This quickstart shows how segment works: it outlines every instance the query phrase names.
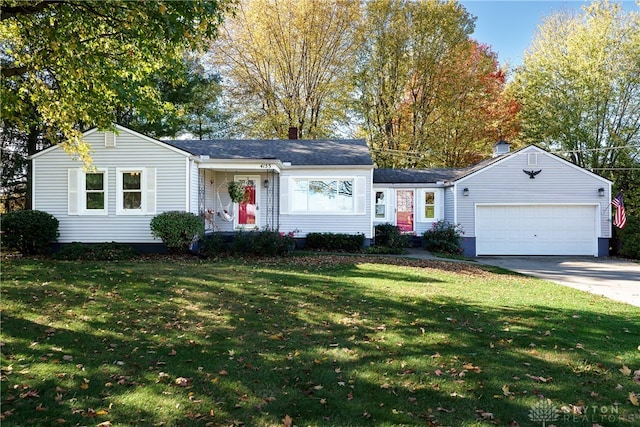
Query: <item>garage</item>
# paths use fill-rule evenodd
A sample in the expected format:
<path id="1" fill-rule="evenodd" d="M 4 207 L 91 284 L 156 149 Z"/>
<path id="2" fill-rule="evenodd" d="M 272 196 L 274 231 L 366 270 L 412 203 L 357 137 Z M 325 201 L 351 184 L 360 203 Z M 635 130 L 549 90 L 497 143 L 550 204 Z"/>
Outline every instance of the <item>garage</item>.
<path id="1" fill-rule="evenodd" d="M 598 255 L 597 234 L 597 205 L 525 204 L 516 205 L 476 205 L 476 255 Z"/>

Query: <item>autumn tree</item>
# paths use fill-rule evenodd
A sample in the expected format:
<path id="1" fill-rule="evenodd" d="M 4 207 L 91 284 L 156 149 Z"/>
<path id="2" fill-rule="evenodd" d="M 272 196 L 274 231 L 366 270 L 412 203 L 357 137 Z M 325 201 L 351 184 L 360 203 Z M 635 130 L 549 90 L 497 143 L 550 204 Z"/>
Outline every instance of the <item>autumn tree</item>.
<path id="1" fill-rule="evenodd" d="M 211 61 L 221 73 L 229 104 L 236 114 L 236 134 L 247 137 L 286 137 L 290 127 L 296 127 L 299 137 L 312 138 L 330 135 L 345 121 L 352 94 L 350 72 L 356 49 L 356 36 L 361 8 L 360 1 L 348 0 L 247 0 L 241 1 L 236 15 L 225 22 L 219 37 L 211 49 Z"/>
<path id="2" fill-rule="evenodd" d="M 617 168 L 637 168 L 640 156 L 640 14 L 636 12 L 625 12 L 620 4 L 598 1 L 582 8 L 580 12 L 561 11 L 546 18 L 539 28 L 529 49 L 525 52 L 523 65 L 517 68 L 512 88 L 522 105 L 520 116 L 522 127 L 521 139 L 525 142 L 540 144 L 556 151 L 577 165 L 611 177 L 618 175 Z"/>
<path id="3" fill-rule="evenodd" d="M 360 94 L 359 110 L 364 120 L 364 130 L 371 144 L 376 163 L 380 166 L 446 166 L 450 167 L 465 166 L 487 155 L 501 133 L 507 134 L 515 129 L 514 114 L 517 108 L 502 95 L 506 77 L 490 49 L 469 39 L 472 32 L 474 19 L 458 3 L 429 0 L 419 1 L 377 0 L 367 3 L 362 44 L 358 65 L 357 81 Z"/>
<path id="4" fill-rule="evenodd" d="M 44 129 L 46 138 L 53 141 L 61 137 L 65 150 L 90 164 L 90 149 L 81 139 L 81 128 L 93 125 L 108 127 L 114 120 L 119 109 L 132 107 L 151 116 L 161 116 L 165 107 L 150 77 L 160 70 L 166 71 L 180 65 L 185 51 L 201 49 L 217 33 L 217 29 L 230 5 L 230 0 L 203 0 L 183 2 L 168 1 L 142 2 L 103 0 L 28 1 L 18 0 L 1 0 L 0 4 L 1 22 L 0 30 L 2 78 L 2 120 L 21 127 L 20 131 L 26 133 L 36 127 Z M 34 121 L 23 123 L 32 107 L 36 109 Z"/>

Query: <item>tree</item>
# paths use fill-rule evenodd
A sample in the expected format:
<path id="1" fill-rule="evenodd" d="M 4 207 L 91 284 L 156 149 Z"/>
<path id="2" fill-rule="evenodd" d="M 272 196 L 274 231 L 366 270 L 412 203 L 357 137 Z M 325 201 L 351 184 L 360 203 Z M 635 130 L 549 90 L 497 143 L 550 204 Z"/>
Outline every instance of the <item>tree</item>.
<path id="1" fill-rule="evenodd" d="M 358 107 L 364 121 L 364 130 L 372 148 L 376 165 L 392 167 L 437 166 L 465 166 L 485 156 L 498 137 L 514 130 L 514 105 L 504 97 L 505 73 L 500 70 L 494 55 L 489 48 L 468 39 L 472 32 L 474 19 L 458 3 L 429 0 L 420 1 L 376 0 L 367 3 L 361 53 L 359 57 L 357 80 L 361 97 Z"/>
<path id="2" fill-rule="evenodd" d="M 530 47 L 525 54 L 523 65 L 517 68 L 512 89 L 521 104 L 522 141 L 539 144 L 555 150 L 575 164 L 610 177 L 615 177 L 615 168 L 638 164 L 640 157 L 640 15 L 636 12 L 624 12 L 620 4 L 603 1 L 584 7 L 580 13 L 560 12 L 548 17 L 540 27 Z"/>
<path id="3" fill-rule="evenodd" d="M 295 127 L 300 137 L 312 138 L 330 135 L 345 118 L 351 95 L 350 67 L 354 60 L 356 34 L 360 13 L 360 2 L 352 0 L 249 0 L 241 2 L 236 16 L 225 23 L 219 38 L 211 48 L 211 61 L 220 69 L 230 106 L 236 106 L 238 133 L 244 136 L 273 137 L 287 137 L 289 128 Z"/>
<path id="4" fill-rule="evenodd" d="M 137 2 L 106 0 L 66 0 L 43 1 L 1 0 L 0 5 L 1 19 L 0 36 L 2 75 L 2 119 L 18 124 L 30 106 L 35 107 L 37 121 L 46 132 L 45 136 L 52 141 L 62 136 L 64 149 L 90 164 L 90 148 L 81 139 L 81 128 L 94 125 L 107 129 L 115 119 L 118 111 L 131 106 L 149 116 L 160 117 L 166 105 L 161 102 L 151 77 L 160 70 L 168 71 L 180 65 L 184 51 L 201 49 L 215 35 L 224 15 L 230 8 L 231 0 L 217 0 Z"/>
<path id="5" fill-rule="evenodd" d="M 170 74 L 162 72 L 153 77 L 154 85 L 158 92 L 161 100 L 166 107 L 161 117 L 145 115 L 145 111 L 140 111 L 132 106 L 117 112 L 117 122 L 144 134 L 158 138 L 168 137 L 175 138 L 181 136 L 192 136 L 198 139 L 203 139 L 216 137 L 224 133 L 227 117 L 220 109 L 221 89 L 219 75 L 206 71 L 195 54 L 184 59 L 183 68 L 170 70 Z"/>

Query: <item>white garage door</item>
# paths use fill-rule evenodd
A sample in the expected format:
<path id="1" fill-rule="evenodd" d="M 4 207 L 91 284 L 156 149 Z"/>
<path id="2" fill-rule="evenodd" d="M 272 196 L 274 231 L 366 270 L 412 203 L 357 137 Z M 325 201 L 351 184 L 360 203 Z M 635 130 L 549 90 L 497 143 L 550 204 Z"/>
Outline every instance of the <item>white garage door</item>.
<path id="1" fill-rule="evenodd" d="M 595 205 L 492 205 L 490 206 L 478 206 L 476 210 L 476 255 L 590 255 L 597 256 L 596 211 Z"/>

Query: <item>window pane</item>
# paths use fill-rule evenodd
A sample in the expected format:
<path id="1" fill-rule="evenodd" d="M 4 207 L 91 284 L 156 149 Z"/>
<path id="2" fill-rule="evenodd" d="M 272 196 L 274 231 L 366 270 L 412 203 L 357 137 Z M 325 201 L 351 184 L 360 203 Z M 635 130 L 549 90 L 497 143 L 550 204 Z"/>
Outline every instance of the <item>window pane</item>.
<path id="1" fill-rule="evenodd" d="M 337 203 L 337 207 L 339 211 L 348 212 L 353 212 L 353 185 L 352 181 L 339 181 L 339 191 Z"/>
<path id="2" fill-rule="evenodd" d="M 86 208 L 89 209 L 100 209 L 100 210 L 104 209 L 104 193 L 100 192 L 93 192 L 91 193 L 86 193 Z"/>
<path id="3" fill-rule="evenodd" d="M 385 192 L 381 191 L 377 191 L 375 194 L 375 217 L 378 218 L 385 218 L 386 208 L 385 196 Z"/>
<path id="4" fill-rule="evenodd" d="M 335 210 L 335 204 L 337 193 L 337 181 L 309 181 L 308 208 L 310 212 L 322 212 Z"/>
<path id="5" fill-rule="evenodd" d="M 141 192 L 124 192 L 123 195 L 123 209 L 141 209 L 141 202 L 142 196 Z"/>
<path id="6" fill-rule="evenodd" d="M 129 172 L 127 173 L 123 173 L 123 190 L 141 190 L 141 174 L 138 172 Z"/>
<path id="7" fill-rule="evenodd" d="M 435 202 L 435 194 L 432 192 L 426 192 L 425 195 L 425 204 L 428 205 L 433 205 Z"/>
<path id="8" fill-rule="evenodd" d="M 435 218 L 435 207 L 433 206 L 425 206 L 425 218 Z"/>
<path id="9" fill-rule="evenodd" d="M 293 199 L 291 203 L 292 210 L 297 211 L 306 211 L 307 209 L 308 181 L 304 180 L 296 180 L 294 189 L 293 194 Z"/>
<path id="10" fill-rule="evenodd" d="M 103 190 L 104 188 L 103 179 L 104 177 L 103 173 L 87 173 L 86 176 L 86 190 Z"/>

